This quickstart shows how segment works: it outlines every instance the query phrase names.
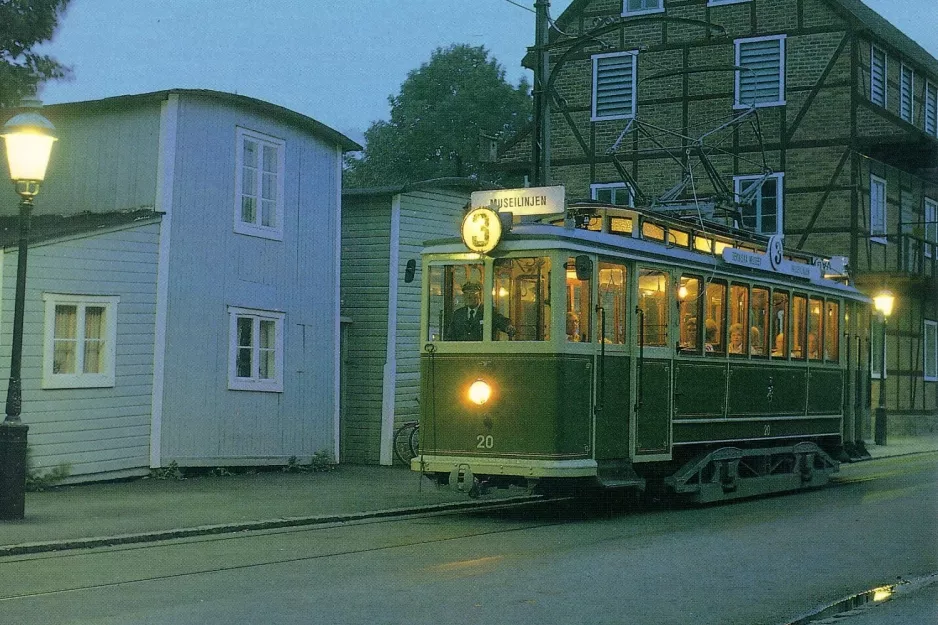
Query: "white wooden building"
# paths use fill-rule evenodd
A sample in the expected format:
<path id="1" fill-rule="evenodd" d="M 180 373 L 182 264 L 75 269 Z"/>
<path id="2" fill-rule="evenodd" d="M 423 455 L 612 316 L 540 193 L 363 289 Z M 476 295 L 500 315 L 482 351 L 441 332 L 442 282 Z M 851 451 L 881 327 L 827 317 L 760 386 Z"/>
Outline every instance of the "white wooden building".
<path id="1" fill-rule="evenodd" d="M 40 222 L 44 215 L 109 214 L 112 224 L 75 234 L 59 234 L 30 249 L 25 320 L 22 419 L 30 428 L 29 443 L 34 464 L 40 468 L 69 463 L 76 480 L 138 474 L 175 462 L 182 466 L 219 466 L 286 463 L 293 455 L 302 461 L 323 450 L 339 460 L 341 163 L 343 152 L 361 149 L 354 141 L 305 115 L 253 98 L 205 90 L 179 89 L 44 107 L 43 114 L 55 124 L 59 138 L 34 212 Z M 0 378 L 8 377 L 16 248 L 6 247 L 2 267 L 3 293 L 0 332 Z M 104 340 L 103 356 L 82 371 L 78 363 L 48 356 L 67 339 L 85 346 Z M 79 321 L 90 319 L 107 330 L 104 339 L 84 333 Z M 3 214 L 13 214 L 17 198 L 12 190 L 0 196 Z M 48 383 L 52 369 L 71 372 L 67 383 Z M 149 215 L 144 222 L 120 223 L 119 215 Z"/>

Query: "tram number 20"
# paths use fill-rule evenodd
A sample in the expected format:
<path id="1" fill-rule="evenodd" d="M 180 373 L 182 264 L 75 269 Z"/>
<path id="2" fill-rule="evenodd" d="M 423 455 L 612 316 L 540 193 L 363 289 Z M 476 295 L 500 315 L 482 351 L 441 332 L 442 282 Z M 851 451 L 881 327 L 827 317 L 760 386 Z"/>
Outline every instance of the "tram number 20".
<path id="1" fill-rule="evenodd" d="M 479 449 L 492 449 L 494 444 L 494 440 L 492 435 L 477 435 L 476 439 L 477 443 L 476 447 Z"/>

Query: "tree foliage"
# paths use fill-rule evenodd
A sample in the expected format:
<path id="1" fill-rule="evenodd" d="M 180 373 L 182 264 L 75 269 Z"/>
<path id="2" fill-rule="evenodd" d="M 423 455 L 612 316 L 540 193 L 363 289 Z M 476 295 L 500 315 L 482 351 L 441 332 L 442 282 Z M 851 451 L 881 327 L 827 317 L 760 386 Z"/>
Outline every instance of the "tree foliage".
<path id="1" fill-rule="evenodd" d="M 51 39 L 60 18 L 70 0 L 0 0 L 0 107 L 16 106 L 23 96 L 34 94 L 38 85 L 47 80 L 66 77 L 69 73 L 68 69 L 49 56 L 33 52 L 35 46 Z"/>
<path id="2" fill-rule="evenodd" d="M 345 184 L 349 187 L 364 187 L 401 184 L 440 177 L 459 176 L 475 176 L 490 180 L 497 178 L 479 161 L 482 134 L 499 138 L 512 135 L 531 120 L 532 108 L 529 85 L 523 77 L 515 87 L 506 81 L 504 70 L 483 46 L 473 47 L 458 43 L 445 49 L 439 48 L 432 53 L 430 61 L 409 72 L 397 95 L 388 97 L 391 108 L 390 121 L 375 121 L 365 132 L 365 148 L 360 158 L 351 157 L 346 160 Z"/>

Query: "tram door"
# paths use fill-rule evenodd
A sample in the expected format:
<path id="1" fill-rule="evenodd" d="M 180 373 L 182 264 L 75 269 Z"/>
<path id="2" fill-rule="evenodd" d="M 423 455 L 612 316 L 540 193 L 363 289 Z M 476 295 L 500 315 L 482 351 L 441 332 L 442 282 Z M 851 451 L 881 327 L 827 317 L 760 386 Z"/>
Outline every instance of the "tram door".
<path id="1" fill-rule="evenodd" d="M 659 268 L 637 266 L 637 284 L 635 350 L 635 375 L 633 444 L 635 461 L 669 458 L 671 447 L 671 415 L 673 359 L 670 318 L 674 301 L 670 273 Z"/>
<path id="2" fill-rule="evenodd" d="M 596 346 L 595 433 L 595 454 L 598 461 L 628 459 L 630 455 L 630 442 L 631 390 L 632 382 L 628 327 L 630 315 L 628 304 L 629 285 L 632 277 L 625 264 L 611 260 L 599 259 L 596 275 L 596 299 L 594 307 L 597 342 Z"/>

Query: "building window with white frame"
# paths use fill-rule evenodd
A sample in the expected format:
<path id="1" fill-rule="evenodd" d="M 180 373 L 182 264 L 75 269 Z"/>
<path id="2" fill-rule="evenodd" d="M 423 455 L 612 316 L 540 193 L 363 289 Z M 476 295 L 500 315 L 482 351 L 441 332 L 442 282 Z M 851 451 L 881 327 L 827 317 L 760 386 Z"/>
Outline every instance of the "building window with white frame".
<path id="1" fill-rule="evenodd" d="M 618 182 L 616 183 L 595 183 L 590 186 L 591 199 L 608 204 L 619 206 L 634 207 L 634 196 L 630 187 L 625 182 Z"/>
<path id="2" fill-rule="evenodd" d="M 871 174 L 870 177 L 870 234 L 871 240 L 883 244 L 887 243 L 887 203 L 886 194 L 887 188 L 886 181 Z"/>
<path id="3" fill-rule="evenodd" d="M 923 227 L 925 241 L 924 246 L 924 252 L 925 256 L 931 258 L 934 254 L 936 243 L 938 243 L 938 201 L 926 197 L 924 200 Z"/>
<path id="4" fill-rule="evenodd" d="M 780 172 L 766 176 L 758 175 L 738 176 L 734 177 L 734 182 L 736 201 L 741 204 L 742 228 L 766 235 L 783 234 L 783 182 L 784 174 Z"/>
<path id="5" fill-rule="evenodd" d="M 69 388 L 88 388 L 111 387 L 115 386 L 115 360 L 117 333 L 117 308 L 120 297 L 43 293 L 43 298 L 45 310 L 42 389 Z"/>
<path id="6" fill-rule="evenodd" d="M 924 115 L 924 122 L 923 127 L 925 132 L 933 136 L 938 136 L 938 85 L 926 80 L 925 92 Z"/>
<path id="7" fill-rule="evenodd" d="M 593 72 L 592 101 L 591 119 L 594 121 L 634 117 L 636 109 L 637 85 L 636 75 L 637 63 L 637 51 L 617 53 L 592 55 Z"/>
<path id="8" fill-rule="evenodd" d="M 924 320 L 924 338 L 923 342 L 924 356 L 923 360 L 924 378 L 927 381 L 938 381 L 938 322 L 931 320 Z"/>
<path id="9" fill-rule="evenodd" d="M 887 80 L 886 82 L 888 57 L 884 51 L 872 44 L 871 49 L 870 84 L 870 98 L 873 103 L 883 107 L 887 107 Z"/>
<path id="10" fill-rule="evenodd" d="M 229 307 L 230 326 L 229 333 L 229 371 L 228 388 L 234 390 L 243 390 L 283 392 L 283 331 L 284 313 L 235 307 Z"/>
<path id="11" fill-rule="evenodd" d="M 912 123 L 914 116 L 914 102 L 913 98 L 914 90 L 914 71 L 909 67 L 903 63 L 900 67 L 900 117 L 905 121 Z"/>
<path id="12" fill-rule="evenodd" d="M 627 16 L 663 12 L 664 10 L 664 0 L 623 0 L 622 16 Z"/>
<path id="13" fill-rule="evenodd" d="M 735 73 L 735 108 L 779 106 L 785 104 L 785 34 L 777 36 L 740 39 L 735 41 L 735 64 L 739 68 Z"/>
<path id="14" fill-rule="evenodd" d="M 242 128 L 237 128 L 235 232 L 282 241 L 283 231 L 283 206 L 285 141 Z"/>

